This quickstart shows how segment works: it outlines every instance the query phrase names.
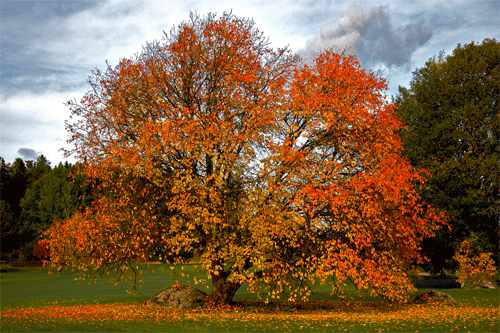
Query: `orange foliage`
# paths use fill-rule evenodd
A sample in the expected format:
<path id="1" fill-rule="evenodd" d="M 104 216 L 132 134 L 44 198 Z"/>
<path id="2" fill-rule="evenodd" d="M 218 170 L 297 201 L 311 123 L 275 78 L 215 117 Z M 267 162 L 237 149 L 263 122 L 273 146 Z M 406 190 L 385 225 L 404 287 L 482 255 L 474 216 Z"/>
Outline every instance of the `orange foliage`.
<path id="1" fill-rule="evenodd" d="M 466 239 L 461 243 L 459 249 L 455 253 L 454 259 L 458 262 L 459 266 L 457 273 L 458 280 L 461 284 L 470 277 L 478 273 L 487 273 L 492 276 L 496 273 L 496 269 L 494 265 L 494 261 L 492 257 L 494 253 L 486 253 L 482 252 L 475 255 L 473 254 L 472 247 L 473 247 L 470 241 Z"/>
<path id="2" fill-rule="evenodd" d="M 48 259 L 50 253 L 49 251 L 49 247 L 46 241 L 44 240 L 40 240 L 34 245 L 33 250 L 33 256 L 41 260 L 45 260 Z"/>
<path id="3" fill-rule="evenodd" d="M 216 306 L 206 305 L 202 308 L 191 310 L 177 310 L 134 303 L 89 304 L 73 305 L 55 304 L 46 306 L 1 308 L 2 326 L 35 331 L 47 330 L 69 326 L 76 331 L 122 331 L 126 328 L 134 327 L 133 322 L 140 324 L 137 329 L 172 332 L 190 330 L 195 331 L 247 331 L 251 332 L 276 331 L 336 332 L 340 331 L 357 332 L 384 332 L 388 331 L 405 332 L 421 331 L 427 327 L 433 331 L 440 332 L 448 331 L 495 332 L 499 322 L 497 307 L 471 303 L 459 307 L 445 306 L 441 304 L 407 304 L 394 306 L 379 302 L 375 303 L 365 302 L 313 302 L 289 304 L 276 302 L 267 304 L 238 301 L 234 306 Z"/>
<path id="4" fill-rule="evenodd" d="M 393 115 L 393 106 L 385 101 L 386 82 L 360 67 L 356 58 L 324 51 L 310 68 L 284 50 L 272 50 L 252 22 L 226 14 L 219 18 L 194 16 L 167 36 L 165 43 L 151 44 L 135 60 L 123 59 L 116 68 L 94 73 L 90 80 L 93 88 L 79 103 L 69 102 L 75 122 L 67 125 L 78 158 L 84 162 L 86 175 L 98 184 L 99 200 L 87 211 L 53 227 L 46 233 L 55 265 L 72 264 L 95 275 L 115 270 L 122 276 L 137 272 L 131 262 L 149 260 L 156 249 L 175 257 L 185 250 L 198 253 L 213 283 L 213 297 L 222 302 L 229 302 L 239 286 L 247 281 L 253 288 L 260 281 L 269 287 L 269 296 L 279 298 L 283 291 L 289 291 L 292 299 L 307 297 L 316 277 L 336 285 L 350 278 L 357 286 L 396 301 L 404 300 L 413 287 L 407 273 L 411 262 L 419 262 L 418 244 L 425 237 L 430 237 L 442 218 L 420 199 L 414 188 L 424 180 L 400 155 L 401 143 L 395 132 L 401 124 Z"/>

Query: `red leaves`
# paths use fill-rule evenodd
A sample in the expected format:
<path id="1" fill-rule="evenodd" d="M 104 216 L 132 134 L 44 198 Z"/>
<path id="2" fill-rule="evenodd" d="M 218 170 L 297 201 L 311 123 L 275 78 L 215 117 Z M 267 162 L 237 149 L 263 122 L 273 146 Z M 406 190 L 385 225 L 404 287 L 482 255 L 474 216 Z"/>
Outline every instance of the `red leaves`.
<path id="1" fill-rule="evenodd" d="M 365 302 L 339 302 L 325 301 L 288 303 L 284 302 L 265 303 L 253 301 L 238 301 L 236 305 L 229 306 L 207 302 L 202 309 L 187 311 L 164 309 L 147 305 L 120 303 L 116 304 L 54 305 L 42 307 L 2 308 L 2 324 L 26 326 L 31 325 L 33 330 L 47 329 L 56 323 L 58 327 L 69 327 L 87 331 L 91 326 L 93 330 L 123 330 L 121 323 L 140 322 L 141 327 L 168 330 L 182 329 L 196 325 L 196 330 L 218 330 L 225 329 L 234 330 L 265 331 L 271 328 L 281 331 L 297 331 L 306 329 L 308 331 L 385 331 L 389 330 L 404 331 L 419 331 L 426 327 L 436 331 L 494 331 L 498 324 L 498 308 L 475 304 L 468 304 L 459 308 L 439 305 L 388 305 L 383 303 Z M 101 328 L 98 323 L 104 324 Z"/>
<path id="2" fill-rule="evenodd" d="M 33 255 L 34 257 L 44 261 L 49 258 L 50 253 L 49 251 L 49 247 L 48 243 L 44 240 L 39 240 L 35 245 L 33 249 Z"/>
<path id="3" fill-rule="evenodd" d="M 99 196 L 93 207 L 47 232 L 56 264 L 72 263 L 83 269 L 93 266 L 101 273 L 116 269 L 124 277 L 133 270 L 126 263 L 149 260 L 155 251 L 170 257 L 197 251 L 209 273 L 222 273 L 232 282 L 253 284 L 262 276 L 273 293 L 291 290 L 292 298 L 307 296 L 307 281 L 314 281 L 314 276 L 352 278 L 361 289 L 371 285 L 375 291 L 393 300 L 403 300 L 412 287 L 406 272 L 407 265 L 420 257 L 416 250 L 422 238 L 432 235 L 434 225 L 441 220 L 431 208 L 420 202 L 413 186 L 422 179 L 400 155 L 401 144 L 395 132 L 401 124 L 393 115 L 393 106 L 384 101 L 386 82 L 360 67 L 356 59 L 325 50 L 311 67 L 303 66 L 285 50 L 273 51 L 251 22 L 224 15 L 220 18 L 194 16 L 166 37 L 165 44 L 150 47 L 135 60 L 125 59 L 114 69 L 95 73 L 91 80 L 95 89 L 84 96 L 80 105 L 72 104 L 72 112 L 83 120 L 67 127 L 89 177 L 98 184 Z"/>
<path id="4" fill-rule="evenodd" d="M 415 183 L 424 181 L 407 161 L 400 157 L 401 142 L 394 132 L 401 124 L 392 114 L 393 106 L 386 103 L 380 90 L 387 88 L 385 82 L 360 68 L 355 59 L 325 51 L 316 61 L 316 65 L 312 68 L 306 67 L 295 72 L 295 81 L 290 93 L 293 112 L 288 113 L 285 119 L 291 120 L 283 126 L 283 144 L 272 146 L 287 175 L 286 182 L 272 182 L 273 186 L 280 187 L 291 185 L 296 188 L 289 199 L 306 214 L 308 222 L 316 230 L 337 234 L 337 241 L 324 243 L 320 253 L 329 253 L 335 260 L 325 260 L 319 271 L 339 276 L 350 276 L 361 289 L 370 284 L 378 293 L 394 300 L 403 300 L 406 292 L 413 288 L 404 268 L 411 262 L 419 260 L 418 245 L 422 238 L 432 236 L 435 224 L 443 221 L 431 208 L 421 202 L 414 188 Z"/>

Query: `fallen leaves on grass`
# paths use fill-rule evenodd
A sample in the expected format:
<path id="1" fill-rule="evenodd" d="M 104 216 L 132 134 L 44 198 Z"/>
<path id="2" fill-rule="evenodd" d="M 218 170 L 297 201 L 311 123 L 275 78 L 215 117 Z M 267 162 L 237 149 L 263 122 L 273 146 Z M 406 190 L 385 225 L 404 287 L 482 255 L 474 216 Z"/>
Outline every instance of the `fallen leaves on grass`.
<path id="1" fill-rule="evenodd" d="M 197 310 L 176 310 L 154 307 L 144 304 L 119 303 L 113 304 L 63 305 L 56 304 L 42 307 L 33 307 L 2 309 L 1 317 L 5 319 L 46 323 L 56 319 L 64 319 L 70 321 L 150 321 L 173 322 L 198 321 L 223 327 L 237 323 L 254 329 L 271 328 L 310 330 L 315 328 L 342 327 L 365 327 L 378 331 L 395 330 L 418 326 L 458 328 L 466 331 L 484 327 L 485 321 L 498 326 L 498 309 L 487 307 L 465 305 L 459 308 L 435 305 L 391 305 L 380 303 L 357 302 L 348 304 L 340 302 L 269 303 L 241 301 L 231 306 L 213 306 L 209 305 Z"/>

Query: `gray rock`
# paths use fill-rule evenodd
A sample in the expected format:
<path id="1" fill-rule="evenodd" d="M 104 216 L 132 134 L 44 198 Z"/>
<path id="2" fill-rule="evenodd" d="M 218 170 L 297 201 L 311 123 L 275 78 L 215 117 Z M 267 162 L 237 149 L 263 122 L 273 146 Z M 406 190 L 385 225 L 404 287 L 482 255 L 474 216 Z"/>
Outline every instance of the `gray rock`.
<path id="1" fill-rule="evenodd" d="M 416 296 L 412 303 L 420 304 L 429 303 L 436 303 L 436 302 L 450 305 L 459 307 L 461 305 L 450 295 L 439 291 L 433 290 L 429 290 L 431 291 L 425 292 Z"/>
<path id="2" fill-rule="evenodd" d="M 188 286 L 173 286 L 173 287 L 165 289 L 158 293 L 150 299 L 150 304 L 155 306 L 159 306 L 176 309 L 191 309 L 204 305 L 207 294 L 202 291 L 192 287 Z"/>
<path id="3" fill-rule="evenodd" d="M 496 281 L 489 274 L 482 272 L 474 275 L 470 277 L 463 282 L 461 286 L 461 289 L 481 289 L 485 288 L 492 289 L 499 289 L 499 287 Z"/>

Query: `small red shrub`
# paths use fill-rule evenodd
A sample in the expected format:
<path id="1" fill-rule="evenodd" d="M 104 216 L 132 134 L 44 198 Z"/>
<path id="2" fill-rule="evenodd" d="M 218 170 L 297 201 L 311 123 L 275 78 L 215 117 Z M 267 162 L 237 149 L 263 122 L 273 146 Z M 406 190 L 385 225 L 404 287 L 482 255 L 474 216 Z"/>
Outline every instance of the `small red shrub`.
<path id="1" fill-rule="evenodd" d="M 39 259 L 40 260 L 47 260 L 50 254 L 49 250 L 49 246 L 47 242 L 44 240 L 39 240 L 35 245 L 33 249 L 33 255 L 34 257 Z"/>

